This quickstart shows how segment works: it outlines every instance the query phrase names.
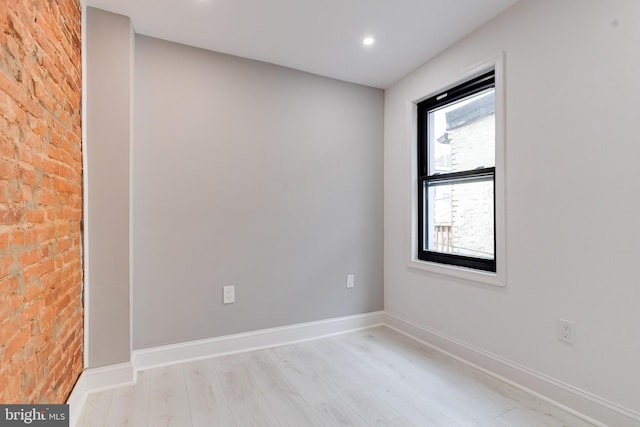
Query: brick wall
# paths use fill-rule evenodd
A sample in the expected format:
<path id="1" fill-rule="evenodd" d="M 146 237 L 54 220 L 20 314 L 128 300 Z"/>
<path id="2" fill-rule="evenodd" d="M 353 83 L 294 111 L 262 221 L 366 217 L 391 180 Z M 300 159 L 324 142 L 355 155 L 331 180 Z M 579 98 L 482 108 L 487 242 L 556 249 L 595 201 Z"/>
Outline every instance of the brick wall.
<path id="1" fill-rule="evenodd" d="M 82 370 L 83 314 L 81 303 L 82 268 L 81 261 L 81 233 L 82 201 L 80 13 L 79 0 L 2 0 L 0 4 L 0 392 L 0 403 L 64 403 Z"/>

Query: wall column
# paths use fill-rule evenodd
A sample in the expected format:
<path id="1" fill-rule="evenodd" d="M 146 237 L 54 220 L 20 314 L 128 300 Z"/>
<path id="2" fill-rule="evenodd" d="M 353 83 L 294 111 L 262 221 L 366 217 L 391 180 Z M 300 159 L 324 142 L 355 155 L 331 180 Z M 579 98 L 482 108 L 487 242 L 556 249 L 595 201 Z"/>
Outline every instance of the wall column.
<path id="1" fill-rule="evenodd" d="M 86 26 L 86 164 L 85 194 L 86 270 L 87 315 L 86 367 L 93 368 L 127 362 L 131 360 L 130 317 L 130 241 L 129 237 L 130 185 L 131 106 L 134 37 L 130 18 L 87 7 Z"/>

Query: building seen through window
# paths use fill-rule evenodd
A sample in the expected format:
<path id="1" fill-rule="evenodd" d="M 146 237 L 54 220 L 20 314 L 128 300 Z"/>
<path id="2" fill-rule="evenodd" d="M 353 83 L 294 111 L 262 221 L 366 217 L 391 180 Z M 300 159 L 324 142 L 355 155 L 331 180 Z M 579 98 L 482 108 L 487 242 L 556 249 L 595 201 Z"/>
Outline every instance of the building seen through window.
<path id="1" fill-rule="evenodd" d="M 494 196 L 495 172 L 495 91 L 492 74 L 478 78 L 480 84 L 472 85 L 468 90 L 464 84 L 457 94 L 455 88 L 423 102 L 419 106 L 419 186 L 422 190 L 419 215 L 420 225 L 420 259 L 481 269 L 495 271 L 495 200 Z"/>

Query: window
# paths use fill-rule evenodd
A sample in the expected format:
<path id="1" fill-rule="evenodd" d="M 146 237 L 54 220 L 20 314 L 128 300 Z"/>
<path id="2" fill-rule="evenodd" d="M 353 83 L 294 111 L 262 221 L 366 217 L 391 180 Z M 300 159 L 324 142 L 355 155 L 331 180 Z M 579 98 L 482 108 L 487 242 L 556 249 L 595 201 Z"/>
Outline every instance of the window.
<path id="1" fill-rule="evenodd" d="M 418 186 L 417 213 L 417 256 L 419 260 L 464 267 L 496 273 L 496 185 L 496 118 L 495 74 L 492 70 L 447 90 L 436 94 L 418 104 L 417 179 Z"/>

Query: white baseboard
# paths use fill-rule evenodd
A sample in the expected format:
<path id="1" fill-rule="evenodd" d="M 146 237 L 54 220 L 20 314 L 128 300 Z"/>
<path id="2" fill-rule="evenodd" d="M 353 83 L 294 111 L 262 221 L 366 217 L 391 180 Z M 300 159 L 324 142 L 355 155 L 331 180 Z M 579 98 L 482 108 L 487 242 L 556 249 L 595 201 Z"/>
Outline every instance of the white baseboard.
<path id="1" fill-rule="evenodd" d="M 135 375 L 132 362 L 123 363 L 97 368 L 86 369 L 83 373 L 85 376 L 85 381 L 87 393 L 92 393 L 102 391 L 127 385 L 131 385 L 135 383 Z"/>
<path id="2" fill-rule="evenodd" d="M 85 380 L 85 376 L 84 372 L 82 372 L 75 384 L 73 389 L 66 402 L 69 406 L 69 415 L 70 421 L 69 423 L 70 427 L 74 427 L 76 426 L 81 413 L 82 409 L 87 397 L 86 387 Z"/>
<path id="3" fill-rule="evenodd" d="M 640 426 L 640 413 L 623 407 L 533 370 L 440 333 L 429 328 L 385 311 L 384 316 L 385 326 L 419 341 L 428 346 L 482 371 L 502 381 L 531 394 L 597 426 L 636 427 Z"/>
<path id="4" fill-rule="evenodd" d="M 70 427 L 74 427 L 77 423 L 88 394 L 132 384 L 136 381 L 132 363 L 124 363 L 97 368 L 90 368 L 83 371 L 77 381 L 67 401 L 70 411 Z"/>
<path id="5" fill-rule="evenodd" d="M 133 366 L 136 371 L 167 365 L 216 356 L 255 350 L 325 337 L 344 333 L 349 331 L 380 326 L 383 322 L 383 312 L 369 313 L 298 324 L 212 338 L 133 351 Z"/>

